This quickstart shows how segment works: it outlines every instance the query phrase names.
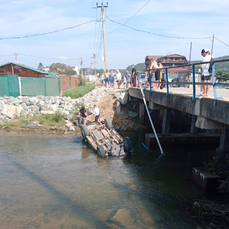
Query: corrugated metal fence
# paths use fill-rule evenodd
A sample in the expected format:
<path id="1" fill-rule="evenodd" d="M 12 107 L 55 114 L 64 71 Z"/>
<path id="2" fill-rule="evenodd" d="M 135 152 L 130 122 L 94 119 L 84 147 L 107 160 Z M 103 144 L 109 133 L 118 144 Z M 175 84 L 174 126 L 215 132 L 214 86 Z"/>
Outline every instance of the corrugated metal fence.
<path id="1" fill-rule="evenodd" d="M 18 75 L 0 75 L 0 95 L 1 97 L 6 96 L 11 96 L 16 97 L 20 95 L 27 96 L 35 96 L 39 95 L 50 96 L 59 96 L 60 92 L 60 82 L 59 78 L 48 77 L 44 78 L 24 77 L 18 77 Z"/>
<path id="2" fill-rule="evenodd" d="M 77 86 L 78 86 L 79 81 L 77 76 L 72 76 L 60 74 L 58 77 L 59 77 L 60 81 L 60 86 L 61 94 Z"/>

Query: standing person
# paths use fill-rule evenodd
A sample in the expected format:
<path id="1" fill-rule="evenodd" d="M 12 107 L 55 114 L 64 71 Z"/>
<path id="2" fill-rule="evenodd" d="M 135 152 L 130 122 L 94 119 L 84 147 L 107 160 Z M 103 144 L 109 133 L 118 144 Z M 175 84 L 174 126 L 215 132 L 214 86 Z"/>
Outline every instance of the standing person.
<path id="1" fill-rule="evenodd" d="M 120 70 L 116 70 L 117 74 L 116 72 L 116 81 L 118 85 L 118 89 L 120 89 L 121 79 L 122 77 L 120 72 L 118 71 Z"/>
<path id="2" fill-rule="evenodd" d="M 160 77 L 160 73 L 161 72 L 157 71 L 159 67 L 158 68 L 157 62 L 153 59 L 152 59 L 150 67 L 151 80 L 152 88 L 156 90 L 157 88 L 158 90 L 157 86 L 157 82 L 154 86 L 154 83 L 152 82 L 158 81 Z"/>
<path id="3" fill-rule="evenodd" d="M 130 76 L 128 72 L 128 70 L 125 75 L 126 81 L 126 88 L 128 89 L 131 82 L 130 81 Z"/>
<path id="4" fill-rule="evenodd" d="M 99 118 L 100 114 L 99 109 L 96 105 L 95 103 L 94 107 L 93 116 L 95 118 L 95 122 L 98 123 Z"/>
<path id="5" fill-rule="evenodd" d="M 107 69 L 106 72 L 104 74 L 105 79 L 104 80 L 106 89 L 108 86 L 109 88 L 109 73 Z"/>
<path id="6" fill-rule="evenodd" d="M 126 85 L 127 83 L 125 75 L 124 74 L 122 79 L 123 87 L 125 89 L 126 89 Z"/>
<path id="7" fill-rule="evenodd" d="M 162 70 L 163 66 L 161 63 L 162 62 L 158 62 L 159 72 L 159 81 L 160 83 L 158 84 L 158 88 L 162 89 L 163 88 L 161 82 L 162 82 L 162 72 L 163 68 Z"/>
<path id="8" fill-rule="evenodd" d="M 86 125 L 87 121 L 87 112 L 85 108 L 86 107 L 82 107 L 79 112 L 78 117 L 80 118 L 81 122 L 80 124 Z"/>
<path id="9" fill-rule="evenodd" d="M 204 83 L 210 83 L 211 77 L 212 76 L 211 69 L 211 64 L 209 63 L 204 63 L 201 65 L 202 73 L 202 78 L 200 79 L 203 79 Z M 212 58 L 209 52 L 205 49 L 204 48 L 201 52 L 201 54 L 204 58 L 203 57 L 203 62 L 208 62 L 212 61 Z M 203 88 L 203 96 L 208 96 L 208 93 L 210 85 L 204 85 Z"/>
<path id="10" fill-rule="evenodd" d="M 146 62 L 145 77 L 145 88 L 148 88 L 148 83 L 151 83 L 151 72 L 150 68 L 152 61 L 153 60 L 149 60 Z"/>
<path id="11" fill-rule="evenodd" d="M 131 76 L 133 85 L 131 86 L 136 87 L 137 86 L 137 82 L 135 81 L 137 81 L 136 74 L 136 69 L 133 63 L 131 66 L 132 67 L 132 71 Z"/>
<path id="12" fill-rule="evenodd" d="M 114 75 L 112 69 L 111 72 L 109 76 L 110 87 L 112 87 L 113 89 L 114 85 Z"/>

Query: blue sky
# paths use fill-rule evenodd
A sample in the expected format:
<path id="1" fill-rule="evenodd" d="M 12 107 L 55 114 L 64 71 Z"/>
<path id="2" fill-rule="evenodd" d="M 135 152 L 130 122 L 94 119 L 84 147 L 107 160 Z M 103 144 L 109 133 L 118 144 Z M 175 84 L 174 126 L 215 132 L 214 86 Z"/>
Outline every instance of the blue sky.
<path id="1" fill-rule="evenodd" d="M 185 56 L 189 59 L 190 45 L 192 41 L 192 60 L 202 59 L 200 55 L 201 49 L 206 48 L 211 50 L 212 43 L 211 39 L 214 33 L 216 37 L 214 48 L 214 57 L 229 55 L 229 0 L 192 0 L 188 1 L 178 0 L 152 0 L 138 1 L 128 0 L 124 1 L 118 0 L 98 1 L 99 4 L 108 2 L 108 6 L 105 10 L 106 24 L 107 64 L 108 62 L 108 68 L 124 68 L 133 63 L 135 64 L 144 62 L 145 55 L 164 55 L 177 53 Z M 16 39 L 0 39 L 0 64 L 11 61 L 15 61 L 14 53 L 18 52 L 18 62 L 29 66 L 37 67 L 40 61 L 45 66 L 58 62 L 73 65 L 80 65 L 80 58 L 83 57 L 83 67 L 89 67 L 93 61 L 92 56 L 93 52 L 97 54 L 97 59 L 96 63 L 98 68 L 103 68 L 104 66 L 101 56 L 103 53 L 103 46 L 101 32 L 101 22 L 97 22 L 101 17 L 101 9 L 92 8 L 96 6 L 97 0 L 86 0 L 82 1 L 70 0 L 0 0 L 0 21 L 1 29 L 0 38 L 5 38 L 18 37 L 50 32 L 86 23 L 86 24 L 78 27 L 47 35 Z M 125 25 L 144 32 L 137 31 L 115 23 L 109 20 L 110 19 L 119 23 L 124 23 L 130 19 Z M 184 37 L 189 39 L 167 38 L 169 37 Z M 157 36 L 152 33 L 164 35 L 162 36 Z M 193 39 L 195 38 L 205 38 L 203 39 Z"/>

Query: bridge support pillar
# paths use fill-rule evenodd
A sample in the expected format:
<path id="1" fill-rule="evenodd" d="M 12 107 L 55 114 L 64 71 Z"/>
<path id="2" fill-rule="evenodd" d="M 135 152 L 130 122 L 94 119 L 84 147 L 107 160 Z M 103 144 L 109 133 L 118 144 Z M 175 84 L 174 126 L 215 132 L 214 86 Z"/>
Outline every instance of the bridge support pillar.
<path id="1" fill-rule="evenodd" d="M 139 119 L 141 124 L 144 124 L 145 118 L 145 109 L 144 102 L 140 101 L 139 104 Z"/>
<path id="2" fill-rule="evenodd" d="M 220 143 L 219 149 L 220 151 L 224 151 L 229 152 L 229 129 L 225 129 L 225 128 L 221 130 Z"/>
<path id="3" fill-rule="evenodd" d="M 191 124 L 190 133 L 193 134 L 197 134 L 198 132 L 198 127 L 197 129 L 196 124 L 197 116 L 196 115 L 192 115 Z"/>
<path id="4" fill-rule="evenodd" d="M 163 116 L 162 131 L 162 135 L 169 135 L 170 129 L 171 113 L 171 109 L 165 109 L 163 112 Z"/>

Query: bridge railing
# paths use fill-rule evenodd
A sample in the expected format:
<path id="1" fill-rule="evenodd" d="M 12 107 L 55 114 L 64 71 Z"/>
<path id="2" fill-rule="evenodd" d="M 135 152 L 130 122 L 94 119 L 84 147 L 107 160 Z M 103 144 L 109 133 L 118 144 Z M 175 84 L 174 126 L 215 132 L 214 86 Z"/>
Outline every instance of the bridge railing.
<path id="1" fill-rule="evenodd" d="M 214 95 L 214 99 L 222 99 L 222 97 L 217 97 L 216 88 L 216 86 L 220 85 L 229 86 L 229 83 L 216 83 L 215 70 L 215 64 L 218 63 L 225 62 L 229 62 L 229 59 L 226 59 L 222 60 L 215 60 L 207 62 L 200 62 L 191 64 L 187 64 L 178 66 L 170 67 L 165 68 L 165 67 L 159 69 L 165 69 L 166 79 L 166 84 L 167 92 L 166 96 L 168 97 L 170 92 L 169 91 L 169 85 L 175 84 L 173 82 L 169 82 L 168 77 L 168 69 L 175 68 L 173 69 L 184 67 L 191 67 L 192 69 L 192 73 L 193 77 L 192 78 L 192 82 L 179 82 L 180 85 L 192 85 L 193 87 L 193 96 L 192 101 L 195 102 L 197 96 L 199 95 L 196 95 L 196 85 L 212 85 L 213 87 Z M 208 63 L 212 63 L 212 82 L 210 83 L 206 83 L 200 82 L 202 83 L 196 82 L 195 76 L 196 74 L 196 65 L 208 64 L 206 63 Z M 199 73 L 197 74 L 202 74 L 200 73 Z M 189 73 L 190 75 L 190 72 Z"/>

